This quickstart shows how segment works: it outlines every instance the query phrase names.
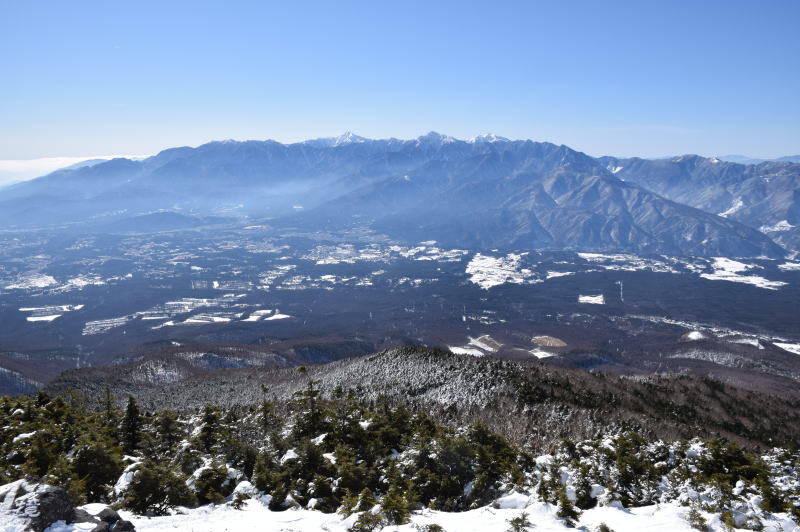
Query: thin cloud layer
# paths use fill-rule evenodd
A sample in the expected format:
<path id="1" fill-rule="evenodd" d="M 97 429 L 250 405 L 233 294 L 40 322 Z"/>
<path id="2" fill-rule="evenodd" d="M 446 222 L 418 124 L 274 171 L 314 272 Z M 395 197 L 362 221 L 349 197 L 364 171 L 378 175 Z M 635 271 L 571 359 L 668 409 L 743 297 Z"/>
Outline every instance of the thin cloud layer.
<path id="1" fill-rule="evenodd" d="M 17 182 L 29 180 L 52 172 L 56 170 L 87 161 L 108 160 L 119 157 L 131 158 L 133 156 L 125 155 L 98 155 L 94 156 L 72 157 L 48 157 L 33 159 L 20 159 L 0 160 L 0 186 L 5 186 Z"/>

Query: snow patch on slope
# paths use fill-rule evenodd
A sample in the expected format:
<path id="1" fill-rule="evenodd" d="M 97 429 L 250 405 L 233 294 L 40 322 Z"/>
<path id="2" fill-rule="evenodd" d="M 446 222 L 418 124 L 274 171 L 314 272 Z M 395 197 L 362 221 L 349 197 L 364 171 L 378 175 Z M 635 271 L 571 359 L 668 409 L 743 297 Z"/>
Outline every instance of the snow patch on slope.
<path id="1" fill-rule="evenodd" d="M 534 275 L 531 270 L 521 268 L 521 260 L 524 254 L 509 254 L 504 257 L 494 257 L 477 253 L 467 265 L 465 274 L 470 275 L 470 281 L 487 290 L 493 287 L 508 283 L 521 284 L 528 282 L 541 282 L 532 280 Z"/>
<path id="2" fill-rule="evenodd" d="M 781 281 L 770 281 L 763 277 L 754 275 L 740 275 L 744 272 L 760 267 L 756 265 L 748 264 L 722 257 L 714 257 L 713 272 L 700 274 L 701 277 L 711 280 L 721 280 L 749 284 L 765 289 L 776 290 L 781 287 L 789 284 Z"/>

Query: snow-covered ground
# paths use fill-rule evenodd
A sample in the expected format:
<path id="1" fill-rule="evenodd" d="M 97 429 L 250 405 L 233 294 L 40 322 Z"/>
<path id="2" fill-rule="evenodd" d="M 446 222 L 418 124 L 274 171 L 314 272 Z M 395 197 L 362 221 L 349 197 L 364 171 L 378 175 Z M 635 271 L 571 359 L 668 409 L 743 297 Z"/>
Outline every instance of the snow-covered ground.
<path id="1" fill-rule="evenodd" d="M 312 510 L 294 509 L 281 512 L 270 511 L 260 500 L 248 499 L 239 511 L 226 504 L 205 506 L 194 509 L 181 509 L 174 515 L 159 517 L 144 517 L 121 511 L 121 517 L 132 522 L 139 532 L 173 531 L 212 532 L 265 530 L 307 532 L 347 532 L 358 516 L 343 517 L 337 514 L 327 514 Z M 512 493 L 497 500 L 493 505 L 458 513 L 423 510 L 413 514 L 410 523 L 400 526 L 388 526 L 380 530 L 395 532 L 416 532 L 426 525 L 437 524 L 449 532 L 503 532 L 509 529 L 509 521 L 525 513 L 532 525 L 528 530 L 546 532 L 574 530 L 557 517 L 555 506 L 537 501 L 524 494 Z M 613 506 L 601 506 L 583 512 L 577 523 L 577 530 L 593 531 L 603 523 L 616 532 L 688 532 L 693 530 L 686 519 L 690 508 L 672 503 L 627 509 Z M 92 530 L 93 525 L 57 523 L 45 532 L 75 532 Z M 770 532 L 798 530 L 788 518 L 766 522 L 765 531 Z M 709 526 L 709 530 L 714 532 L 726 530 L 717 515 L 701 512 Z M 87 511 L 99 511 L 98 505 L 88 505 Z"/>
<path id="2" fill-rule="evenodd" d="M 721 280 L 749 284 L 762 288 L 774 290 L 786 285 L 786 282 L 778 281 L 771 281 L 763 277 L 755 275 L 741 275 L 745 272 L 760 267 L 752 264 L 747 264 L 727 258 L 719 257 L 715 257 L 713 265 L 714 270 L 713 273 L 703 273 L 699 276 L 711 280 Z"/>
<path id="3" fill-rule="evenodd" d="M 479 349 L 470 347 L 466 347 L 448 346 L 448 348 L 452 353 L 456 354 L 478 356 L 485 356 L 485 353 Z"/>
<path id="4" fill-rule="evenodd" d="M 598 295 L 578 295 L 578 303 L 589 304 L 605 304 L 605 299 L 603 294 Z"/>
<path id="5" fill-rule="evenodd" d="M 775 342 L 774 345 L 789 352 L 800 355 L 800 343 L 795 343 Z"/>
<path id="6" fill-rule="evenodd" d="M 470 281 L 487 290 L 492 287 L 501 285 L 506 283 L 519 284 L 532 281 L 534 276 L 531 270 L 521 268 L 522 254 L 509 254 L 504 257 L 494 257 L 477 253 L 467 265 L 466 274 L 470 276 Z"/>
<path id="7" fill-rule="evenodd" d="M 683 338 L 687 340 L 694 341 L 703 340 L 707 338 L 707 336 L 701 332 L 699 331 L 691 331 L 682 336 L 684 337 Z"/>
<path id="8" fill-rule="evenodd" d="M 43 288 L 52 286 L 58 284 L 55 278 L 49 275 L 37 273 L 32 273 L 19 276 L 13 283 L 6 285 L 5 289 L 18 289 L 23 290 L 35 288 Z"/>

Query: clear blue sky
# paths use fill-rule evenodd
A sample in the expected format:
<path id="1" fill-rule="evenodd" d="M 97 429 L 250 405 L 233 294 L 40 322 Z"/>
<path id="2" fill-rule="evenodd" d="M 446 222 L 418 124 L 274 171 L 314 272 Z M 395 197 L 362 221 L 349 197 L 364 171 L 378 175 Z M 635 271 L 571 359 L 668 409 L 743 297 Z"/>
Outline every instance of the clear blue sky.
<path id="1" fill-rule="evenodd" d="M 0 5 L 0 159 L 117 154 L 150 154 L 175 145 L 194 145 L 221 138 L 296 140 L 353 131 L 363 136 L 411 138 L 432 130 L 463 138 L 486 132 L 563 143 L 591 154 L 658 156 L 693 152 L 708 155 L 736 153 L 765 157 L 800 153 L 800 1 L 520 1 L 284 2 L 69 1 L 1 0 Z"/>

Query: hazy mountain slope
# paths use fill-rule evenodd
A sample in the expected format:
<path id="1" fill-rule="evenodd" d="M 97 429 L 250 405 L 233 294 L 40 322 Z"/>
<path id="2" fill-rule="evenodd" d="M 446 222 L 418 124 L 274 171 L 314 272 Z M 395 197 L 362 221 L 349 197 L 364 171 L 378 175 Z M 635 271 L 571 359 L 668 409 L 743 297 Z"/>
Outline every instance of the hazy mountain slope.
<path id="1" fill-rule="evenodd" d="M 798 399 L 780 398 L 739 389 L 708 379 L 688 376 L 633 379 L 544 366 L 536 363 L 520 363 L 459 355 L 423 348 L 403 348 L 307 368 L 305 374 L 293 369 L 252 368 L 205 373 L 201 376 L 148 383 L 128 377 L 125 368 L 92 368 L 68 371 L 47 386 L 46 391 L 59 394 L 74 389 L 91 400 L 100 401 L 106 381 L 120 398 L 131 395 L 147 408 L 193 408 L 211 402 L 224 406 L 255 404 L 264 399 L 264 390 L 283 401 L 306 386 L 309 379 L 318 379 L 325 394 L 337 388 L 351 389 L 360 397 L 371 401 L 381 396 L 431 409 L 444 419 L 460 423 L 480 419 L 519 443 L 535 435 L 548 442 L 560 437 L 581 438 L 628 427 L 654 436 L 671 438 L 718 434 L 749 443 L 786 441 L 800 437 L 800 413 Z M 509 412 L 520 414 L 511 419 Z"/>
<path id="2" fill-rule="evenodd" d="M 788 162 L 765 162 L 758 164 L 739 164 L 691 155 L 659 160 L 600 158 L 601 162 L 622 179 L 637 184 L 675 201 L 735 220 L 762 231 L 782 245 L 794 250 L 800 249 L 800 164 Z"/>
<path id="3" fill-rule="evenodd" d="M 118 159 L 88 167 L 61 171 L 0 191 L 0 223 L 8 227 L 38 227 L 51 224 L 78 223 L 82 230 L 134 230 L 143 215 L 165 210 L 188 216 L 270 217 L 276 223 L 300 224 L 317 231 L 320 227 L 357 225 L 370 226 L 402 241 L 435 239 L 461 246 L 561 247 L 598 250 L 641 251 L 691 255 L 781 256 L 783 251 L 762 234 L 730 221 L 679 205 L 617 179 L 601 162 L 561 145 L 489 138 L 461 141 L 434 133 L 412 140 L 367 140 L 353 135 L 286 145 L 274 141 L 214 142 L 195 148 L 174 148 L 142 161 Z M 177 222 L 160 214 L 165 229 L 174 228 Z"/>
<path id="4" fill-rule="evenodd" d="M 455 162 L 436 160 L 403 176 L 395 176 L 370 184 L 320 207 L 308 220 L 313 225 L 369 220 L 382 232 L 417 240 L 432 239 L 458 246 L 550 247 L 601 250 L 622 250 L 692 255 L 778 256 L 782 251 L 758 232 L 734 222 L 666 200 L 639 187 L 621 182 L 589 157 L 563 146 L 528 142 L 501 142 L 486 146 L 468 159 Z"/>

